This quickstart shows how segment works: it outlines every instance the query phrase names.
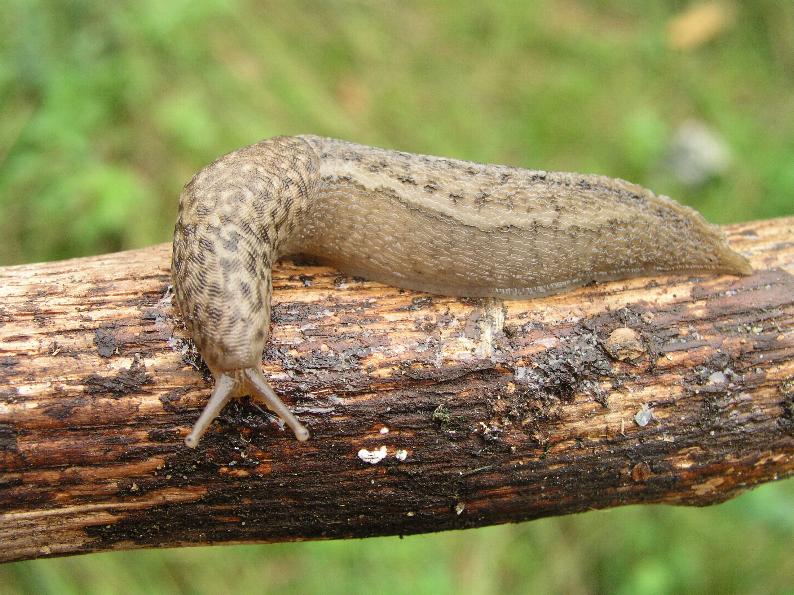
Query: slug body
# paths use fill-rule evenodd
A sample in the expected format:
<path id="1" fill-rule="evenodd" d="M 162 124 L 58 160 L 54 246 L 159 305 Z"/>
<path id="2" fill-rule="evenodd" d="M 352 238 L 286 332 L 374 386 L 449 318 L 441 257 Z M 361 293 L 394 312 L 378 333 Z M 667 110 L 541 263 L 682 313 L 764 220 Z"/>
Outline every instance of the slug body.
<path id="1" fill-rule="evenodd" d="M 269 330 L 272 262 L 293 252 L 315 256 L 344 272 L 404 288 L 448 295 L 516 299 L 556 293 L 594 281 L 672 272 L 750 273 L 748 261 L 730 249 L 720 230 L 691 209 L 634 184 L 601 176 L 528 170 L 379 149 L 327 138 L 299 136 L 272 138 L 228 154 L 200 171 L 183 189 L 174 239 L 172 274 L 176 300 L 191 335 L 217 381 L 209 402 L 185 443 L 193 447 L 229 399 L 247 394 L 261 401 L 288 425 L 300 441 L 309 438 L 307 431 L 275 394 L 261 373 L 261 357 Z"/>

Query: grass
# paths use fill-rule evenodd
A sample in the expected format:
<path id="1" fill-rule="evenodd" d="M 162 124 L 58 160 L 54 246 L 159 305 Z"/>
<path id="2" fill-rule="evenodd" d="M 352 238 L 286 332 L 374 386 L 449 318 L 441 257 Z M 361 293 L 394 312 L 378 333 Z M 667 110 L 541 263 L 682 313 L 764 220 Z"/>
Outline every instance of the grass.
<path id="1" fill-rule="evenodd" d="M 710 220 L 721 223 L 794 213 L 794 4 L 768 0 L 736 4 L 734 21 L 707 43 L 686 50 L 670 48 L 666 27 L 689 3 L 627 0 L 464 3 L 451 1 L 390 3 L 378 1 L 268 2 L 221 0 L 111 2 L 6 0 L 0 30 L 0 264 L 48 260 L 135 247 L 170 240 L 179 189 L 195 170 L 226 151 L 272 135 L 311 132 L 413 151 L 544 169 L 589 171 L 630 179 L 700 209 Z M 411 593 L 595 592 L 793 592 L 794 484 L 790 481 L 764 487 L 722 506 L 701 510 L 637 507 L 458 533 L 361 541 L 130 552 L 20 563 L 0 567 L 0 593 L 299 591 Z M 733 157 L 729 168 L 699 185 L 679 181 L 667 158 L 677 127 L 686 120 L 700 120 L 722 139 Z"/>

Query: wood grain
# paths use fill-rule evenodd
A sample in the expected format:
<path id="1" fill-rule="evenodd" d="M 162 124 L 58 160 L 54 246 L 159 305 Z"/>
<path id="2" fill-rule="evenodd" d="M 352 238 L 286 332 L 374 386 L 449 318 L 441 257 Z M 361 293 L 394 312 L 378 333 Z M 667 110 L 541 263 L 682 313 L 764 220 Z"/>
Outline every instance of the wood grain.
<path id="1" fill-rule="evenodd" d="M 0 561 L 115 549 L 404 534 L 479 526 L 642 502 L 704 505 L 722 501 L 753 485 L 792 475 L 794 462 L 794 218 L 739 224 L 726 229 L 733 247 L 750 258 L 756 272 L 751 277 L 654 277 L 601 284 L 546 298 L 525 301 L 463 300 L 404 291 L 342 275 L 307 262 L 283 262 L 274 269 L 272 336 L 263 358 L 264 371 L 277 391 L 313 433 L 310 442 L 298 443 L 271 415 L 245 400 L 229 405 L 194 452 L 181 442 L 207 399 L 211 380 L 171 305 L 169 286 L 170 245 L 81 259 L 0 269 Z"/>

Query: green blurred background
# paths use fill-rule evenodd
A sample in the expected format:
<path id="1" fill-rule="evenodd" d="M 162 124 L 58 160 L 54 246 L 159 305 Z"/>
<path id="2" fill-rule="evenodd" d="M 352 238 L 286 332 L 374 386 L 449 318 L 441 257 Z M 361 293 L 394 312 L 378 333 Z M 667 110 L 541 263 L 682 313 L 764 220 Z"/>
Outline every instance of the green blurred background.
<path id="1" fill-rule="evenodd" d="M 272 135 L 311 132 L 392 148 L 535 168 L 594 172 L 630 179 L 700 209 L 711 220 L 720 223 L 794 214 L 794 2 L 772 0 L 700 4 L 666 1 L 431 2 L 345 1 L 146 0 L 119 2 L 4 0 L 0 23 L 0 265 L 48 260 L 142 246 L 170 240 L 179 190 L 193 172 L 222 153 Z M 536 522 L 437 535 L 359 541 L 126 552 L 19 563 L 0 567 L 0 593 L 250 592 L 428 593 L 619 592 L 627 593 L 710 592 L 794 593 L 794 484 L 792 480 L 762 487 L 727 504 L 707 509 L 633 507 Z M 686 167 L 701 162 L 694 176 Z"/>

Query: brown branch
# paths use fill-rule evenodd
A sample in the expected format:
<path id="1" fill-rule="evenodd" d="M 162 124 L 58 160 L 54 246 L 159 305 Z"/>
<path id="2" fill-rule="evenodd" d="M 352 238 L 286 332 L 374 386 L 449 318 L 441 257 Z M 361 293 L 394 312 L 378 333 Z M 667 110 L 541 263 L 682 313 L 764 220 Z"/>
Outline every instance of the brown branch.
<path id="1" fill-rule="evenodd" d="M 793 474 L 794 460 L 794 217 L 729 227 L 731 243 L 751 258 L 757 273 L 749 277 L 647 278 L 593 286 L 551 298 L 520 302 L 461 300 L 413 293 L 345 277 L 328 268 L 284 262 L 275 272 L 273 337 L 264 357 L 264 371 L 314 436 L 300 444 L 274 418 L 246 400 L 230 405 L 195 451 L 181 442 L 209 395 L 208 375 L 172 310 L 168 296 L 170 246 L 61 262 L 0 269 L 0 560 L 138 547 L 404 534 L 484 525 L 642 502 L 704 505 L 726 499 L 752 485 Z"/>

